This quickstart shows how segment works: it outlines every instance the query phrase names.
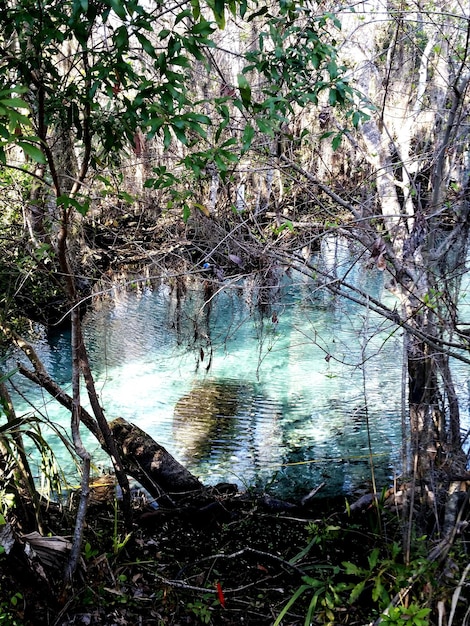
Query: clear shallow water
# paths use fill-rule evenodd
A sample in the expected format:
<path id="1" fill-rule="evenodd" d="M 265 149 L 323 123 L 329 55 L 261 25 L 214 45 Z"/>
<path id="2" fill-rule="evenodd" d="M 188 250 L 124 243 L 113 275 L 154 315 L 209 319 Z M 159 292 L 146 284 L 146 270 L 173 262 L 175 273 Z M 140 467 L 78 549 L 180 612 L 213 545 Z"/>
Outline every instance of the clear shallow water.
<path id="1" fill-rule="evenodd" d="M 174 323 L 174 300 L 168 287 L 116 295 L 115 301 L 87 314 L 84 330 L 100 397 L 109 420 L 119 416 L 139 425 L 208 485 L 227 480 L 243 487 L 267 487 L 270 493 L 303 495 L 324 481 L 323 494 L 347 493 L 369 486 L 371 477 L 367 425 L 370 431 L 373 458 L 379 485 L 388 484 L 400 469 L 401 438 L 402 338 L 389 323 L 344 300 L 337 300 L 302 275 L 290 271 L 283 274 L 283 288 L 278 302 L 264 318 L 252 310 L 248 290 L 236 282 L 213 298 L 209 326 L 205 321 L 200 289 L 187 290 L 178 333 Z M 70 363 L 69 336 L 63 334 L 37 344 L 48 370 L 70 393 Z M 377 297 L 385 297 L 381 274 L 356 267 L 348 278 Z M 69 413 L 35 391 L 30 398 L 51 420 L 68 428 Z M 49 437 L 66 471 L 72 468 L 59 441 Z M 97 462 L 104 459 L 91 436 L 83 435 Z M 209 349 L 203 333 L 210 334 L 213 354 L 208 372 Z M 343 249 L 333 251 L 343 256 L 345 267 L 350 267 L 349 253 Z M 467 374 L 462 371 L 459 383 L 466 390 Z M 199 330 L 195 346 L 194 320 Z M 329 262 L 327 249 L 323 262 Z M 15 376 L 17 384 L 25 383 Z"/>

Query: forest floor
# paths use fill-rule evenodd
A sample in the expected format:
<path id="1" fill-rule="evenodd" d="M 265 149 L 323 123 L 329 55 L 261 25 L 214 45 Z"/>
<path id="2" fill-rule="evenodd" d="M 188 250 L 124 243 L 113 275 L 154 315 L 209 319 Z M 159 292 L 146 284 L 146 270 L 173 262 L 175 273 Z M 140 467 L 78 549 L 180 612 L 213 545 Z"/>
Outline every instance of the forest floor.
<path id="1" fill-rule="evenodd" d="M 375 507 L 353 514 L 345 512 L 345 499 L 312 498 L 308 508 L 284 503 L 262 495 L 221 492 L 211 506 L 201 506 L 187 503 L 175 509 L 151 509 L 143 502 L 135 506 L 132 532 L 124 530 L 116 501 L 90 503 L 82 560 L 74 586 L 65 586 L 62 571 L 48 564 L 37 554 L 24 550 L 28 539 L 23 539 L 8 556 L 0 556 L 0 624 L 14 626 L 52 625 L 57 626 L 101 624 L 109 626 L 128 624 L 188 625 L 195 624 L 272 626 L 285 605 L 304 582 L 308 581 L 306 592 L 290 609 L 282 625 L 303 625 L 309 605 L 317 593 L 316 623 L 361 625 L 370 617 L 372 582 L 355 603 L 348 603 L 352 586 L 341 564 L 348 560 L 358 567 L 367 566 L 369 553 L 378 545 L 384 547 L 384 531 L 389 541 L 398 527 L 396 516 L 389 511 L 380 513 L 380 525 Z M 51 507 L 46 514 L 46 524 L 51 535 L 69 532 L 73 521 L 72 509 Z"/>

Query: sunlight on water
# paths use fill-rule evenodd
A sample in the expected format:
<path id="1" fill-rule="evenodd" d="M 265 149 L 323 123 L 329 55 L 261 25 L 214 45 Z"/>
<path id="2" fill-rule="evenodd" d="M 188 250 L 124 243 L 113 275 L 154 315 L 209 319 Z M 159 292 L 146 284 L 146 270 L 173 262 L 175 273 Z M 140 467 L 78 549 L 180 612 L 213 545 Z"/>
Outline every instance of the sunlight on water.
<path id="1" fill-rule="evenodd" d="M 282 295 L 264 319 L 251 310 L 242 285 L 236 284 L 213 299 L 209 327 L 200 327 L 211 335 L 213 354 L 208 373 L 209 350 L 207 342 L 192 349 L 194 329 L 190 319 L 196 316 L 201 293 L 187 294 L 180 335 L 176 332 L 173 315 L 174 304 L 167 287 L 134 294 L 119 294 L 113 305 L 103 305 L 87 315 L 84 330 L 100 395 L 108 420 L 121 416 L 141 427 L 206 483 L 229 481 L 244 486 L 268 487 L 271 493 L 303 495 L 324 481 L 323 494 L 346 493 L 371 486 L 370 453 L 373 457 L 379 485 L 387 484 L 400 469 L 402 369 L 402 345 L 400 332 L 388 323 L 352 303 L 335 298 L 304 277 L 291 271 L 284 274 Z M 48 369 L 66 387 L 70 378 L 69 337 L 60 335 L 38 346 Z M 356 266 L 348 277 L 377 298 L 387 297 L 382 286 L 382 275 Z M 55 423 L 69 425 L 68 413 L 47 399 L 42 409 Z M 327 256 L 338 252 L 324 249 L 324 263 L 335 262 L 340 274 L 342 265 Z M 95 452 L 96 461 L 104 459 L 89 435 L 85 441 Z M 345 263 L 343 273 L 351 267 L 349 252 L 340 248 Z M 37 407 L 42 399 L 35 392 L 30 398 Z M 372 449 L 368 446 L 367 425 L 370 430 Z"/>

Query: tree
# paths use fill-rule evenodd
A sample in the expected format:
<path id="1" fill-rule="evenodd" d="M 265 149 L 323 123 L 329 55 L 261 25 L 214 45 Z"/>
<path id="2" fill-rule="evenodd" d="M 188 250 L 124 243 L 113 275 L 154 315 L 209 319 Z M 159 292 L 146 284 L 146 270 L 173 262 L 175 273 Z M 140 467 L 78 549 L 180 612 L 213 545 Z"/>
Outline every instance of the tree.
<path id="1" fill-rule="evenodd" d="M 466 114 L 465 96 L 469 77 L 464 65 L 468 50 L 469 31 L 462 15 L 437 14 L 426 8 L 399 14 L 388 23 L 382 46 L 388 62 L 377 73 L 372 66 L 372 55 L 377 53 L 377 47 L 369 44 L 380 37 L 372 12 L 363 28 L 357 29 L 364 55 L 357 69 L 359 83 L 370 94 L 373 81 L 381 86 L 384 93 L 382 103 L 376 101 L 378 115 L 362 125 L 361 133 L 375 173 L 377 193 L 382 217 L 374 231 L 370 232 L 368 245 L 378 265 L 385 258 L 402 301 L 401 320 L 411 327 L 405 339 L 409 378 L 410 423 L 414 453 L 424 475 L 436 453 L 439 460 L 452 451 L 458 464 L 460 449 L 460 418 L 449 366 L 449 348 L 466 350 L 466 339 L 462 336 L 458 314 L 458 295 L 468 238 L 468 168 L 465 162 L 466 145 L 462 135 L 462 125 Z"/>
<path id="2" fill-rule="evenodd" d="M 344 133 L 342 146 L 338 147 L 335 164 L 329 159 L 330 167 L 350 172 L 357 184 L 356 191 L 350 185 L 345 190 L 335 177 L 319 179 L 308 169 L 286 158 L 285 162 L 334 202 L 348 210 L 352 218 L 348 223 L 337 223 L 334 229 L 367 250 L 370 266 L 389 273 L 388 286 L 398 296 L 400 304 L 396 309 L 387 308 L 345 281 L 340 285 L 327 275 L 325 286 L 343 297 L 354 299 L 391 320 L 404 330 L 411 448 L 411 468 L 416 479 L 431 486 L 440 476 L 442 489 L 449 486 L 449 508 L 455 516 L 455 480 L 465 472 L 465 456 L 462 451 L 459 403 L 452 378 L 451 361 L 457 358 L 468 364 L 467 321 L 460 306 L 460 288 L 468 246 L 469 177 L 467 133 L 468 115 L 468 44 L 470 35 L 466 16 L 458 6 L 436 12 L 434 6 L 398 7 L 372 2 L 364 6 L 364 13 L 345 10 L 340 17 L 343 24 L 344 40 L 341 57 L 351 66 L 351 85 L 361 91 L 371 104 L 371 118 L 362 122 L 357 132 Z M 448 532 L 452 526 L 451 522 L 445 525 Z M 320 271 L 312 267 L 303 271 Z"/>

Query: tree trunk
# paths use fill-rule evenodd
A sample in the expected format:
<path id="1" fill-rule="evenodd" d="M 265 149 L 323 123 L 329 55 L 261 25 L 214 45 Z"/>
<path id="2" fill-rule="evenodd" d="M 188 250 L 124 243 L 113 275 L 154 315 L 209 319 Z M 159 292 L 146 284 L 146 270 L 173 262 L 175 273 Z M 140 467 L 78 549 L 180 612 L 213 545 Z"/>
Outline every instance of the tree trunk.
<path id="1" fill-rule="evenodd" d="M 426 477 L 431 468 L 431 463 L 435 457 L 441 434 L 440 419 L 436 418 L 440 411 L 436 361 L 429 346 L 419 338 L 408 334 L 405 339 L 408 377 L 409 418 L 411 438 L 411 452 L 414 459 L 416 455 L 418 477 Z M 407 320 L 418 328 L 422 328 L 424 324 L 423 313 L 415 310 Z"/>
<path id="2" fill-rule="evenodd" d="M 204 489 L 203 484 L 183 466 L 163 447 L 156 442 L 146 433 L 136 426 L 126 421 L 122 418 L 117 418 L 110 423 L 111 431 L 116 442 L 122 452 L 122 459 L 127 471 L 155 497 L 160 497 L 163 493 L 171 495 L 195 491 Z"/>

